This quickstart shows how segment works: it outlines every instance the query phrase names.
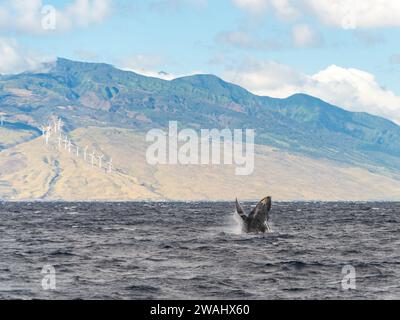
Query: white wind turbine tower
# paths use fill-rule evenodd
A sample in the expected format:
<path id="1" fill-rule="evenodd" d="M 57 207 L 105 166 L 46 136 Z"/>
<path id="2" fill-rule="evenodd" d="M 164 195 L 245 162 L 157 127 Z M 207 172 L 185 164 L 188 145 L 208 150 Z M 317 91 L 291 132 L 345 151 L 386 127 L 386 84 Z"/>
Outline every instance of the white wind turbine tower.
<path id="1" fill-rule="evenodd" d="M 50 120 L 49 118 L 49 126 L 53 132 L 53 129 L 55 133 L 57 128 L 54 126 L 53 128 L 54 123 L 55 125 L 54 116 L 51 116 Z"/>
<path id="2" fill-rule="evenodd" d="M 53 118 L 53 121 L 54 133 L 57 133 L 58 131 L 58 127 L 57 120 L 54 116 Z"/>
<path id="3" fill-rule="evenodd" d="M 64 144 L 64 149 L 67 150 L 68 138 L 69 137 L 65 137 L 64 142 L 63 140 Z"/>
<path id="4" fill-rule="evenodd" d="M 50 121 L 47 127 L 47 131 L 51 133 L 52 129 L 53 129 L 51 123 Z"/>
<path id="5" fill-rule="evenodd" d="M 111 173 L 112 171 L 112 165 L 113 161 L 112 158 L 111 158 L 108 164 L 108 173 Z"/>
<path id="6" fill-rule="evenodd" d="M 61 131 L 58 138 L 58 148 L 61 149 L 62 138 L 61 133 Z"/>
<path id="7" fill-rule="evenodd" d="M 49 141 L 50 135 L 50 131 L 46 131 L 45 140 L 46 140 L 46 144 L 47 146 Z"/>
<path id="8" fill-rule="evenodd" d="M 90 154 L 91 158 L 91 162 L 93 168 L 94 166 L 95 152 L 92 152 L 94 153 Z"/>
<path id="9" fill-rule="evenodd" d="M 99 162 L 99 167 L 101 170 L 102 166 L 102 160 L 104 157 L 104 155 L 100 155 L 102 156 L 98 156 Z"/>
<path id="10" fill-rule="evenodd" d="M 46 128 L 43 126 L 40 127 L 40 128 L 42 132 L 43 139 L 47 138 L 46 137 Z"/>
<path id="11" fill-rule="evenodd" d="M 70 154 L 71 152 L 72 143 L 71 140 L 69 140 L 68 145 L 68 150 Z"/>
<path id="12" fill-rule="evenodd" d="M 47 145 L 51 136 L 52 127 L 50 121 L 47 127 L 46 138 L 46 143 Z"/>
<path id="13" fill-rule="evenodd" d="M 87 153 L 88 147 L 87 145 L 84 149 L 84 159 L 86 162 L 87 158 Z"/>
<path id="14" fill-rule="evenodd" d="M 63 122 L 61 118 L 59 118 L 58 121 L 58 131 L 61 132 L 62 130 Z"/>
<path id="15" fill-rule="evenodd" d="M 79 146 L 76 146 L 76 157 L 79 157 Z"/>

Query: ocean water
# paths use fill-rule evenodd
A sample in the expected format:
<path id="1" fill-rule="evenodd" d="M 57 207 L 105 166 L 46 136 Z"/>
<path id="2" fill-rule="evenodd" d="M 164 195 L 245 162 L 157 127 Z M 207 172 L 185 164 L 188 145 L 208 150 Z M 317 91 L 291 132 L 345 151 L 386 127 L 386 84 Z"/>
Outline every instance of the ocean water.
<path id="1" fill-rule="evenodd" d="M 274 203 L 272 214 L 272 231 L 266 234 L 243 234 L 232 203 L 0 203 L 0 299 L 389 299 L 400 298 L 400 203 Z M 46 265 L 55 267 L 56 290 L 43 290 L 41 269 Z M 355 289 L 343 290 L 343 266 L 351 265 L 355 271 Z"/>

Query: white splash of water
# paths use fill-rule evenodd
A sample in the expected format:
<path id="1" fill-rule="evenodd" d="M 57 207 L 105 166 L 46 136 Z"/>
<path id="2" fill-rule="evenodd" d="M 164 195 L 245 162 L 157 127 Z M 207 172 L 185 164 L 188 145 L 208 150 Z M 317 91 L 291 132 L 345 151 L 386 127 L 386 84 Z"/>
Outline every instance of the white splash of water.
<path id="1" fill-rule="evenodd" d="M 239 215 L 235 212 L 233 212 L 233 213 L 229 215 L 228 221 L 225 232 L 238 235 L 243 233 L 243 222 Z"/>

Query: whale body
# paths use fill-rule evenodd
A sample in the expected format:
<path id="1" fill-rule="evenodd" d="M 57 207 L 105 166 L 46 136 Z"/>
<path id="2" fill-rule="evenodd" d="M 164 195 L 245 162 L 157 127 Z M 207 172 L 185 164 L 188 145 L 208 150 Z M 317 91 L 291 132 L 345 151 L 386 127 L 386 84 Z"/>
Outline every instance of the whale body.
<path id="1" fill-rule="evenodd" d="M 243 228 L 244 232 L 249 233 L 264 233 L 271 229 L 268 224 L 270 218 L 269 214 L 271 210 L 272 204 L 272 198 L 268 196 L 268 197 L 263 198 L 251 212 L 248 216 L 242 207 L 236 198 L 236 210 L 239 215 L 243 221 Z"/>

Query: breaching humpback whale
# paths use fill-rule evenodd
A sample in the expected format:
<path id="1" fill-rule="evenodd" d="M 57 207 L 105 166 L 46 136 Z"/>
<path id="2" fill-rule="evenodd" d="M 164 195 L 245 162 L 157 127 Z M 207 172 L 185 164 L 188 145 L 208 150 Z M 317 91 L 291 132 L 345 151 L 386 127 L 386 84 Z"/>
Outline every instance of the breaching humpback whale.
<path id="1" fill-rule="evenodd" d="M 244 227 L 244 231 L 248 233 L 264 233 L 270 229 L 268 222 L 270 219 L 269 213 L 272 205 L 272 201 L 271 197 L 266 197 L 260 201 L 255 208 L 251 212 L 248 217 L 236 198 L 236 208 L 237 212 L 240 216 L 242 218 Z"/>

